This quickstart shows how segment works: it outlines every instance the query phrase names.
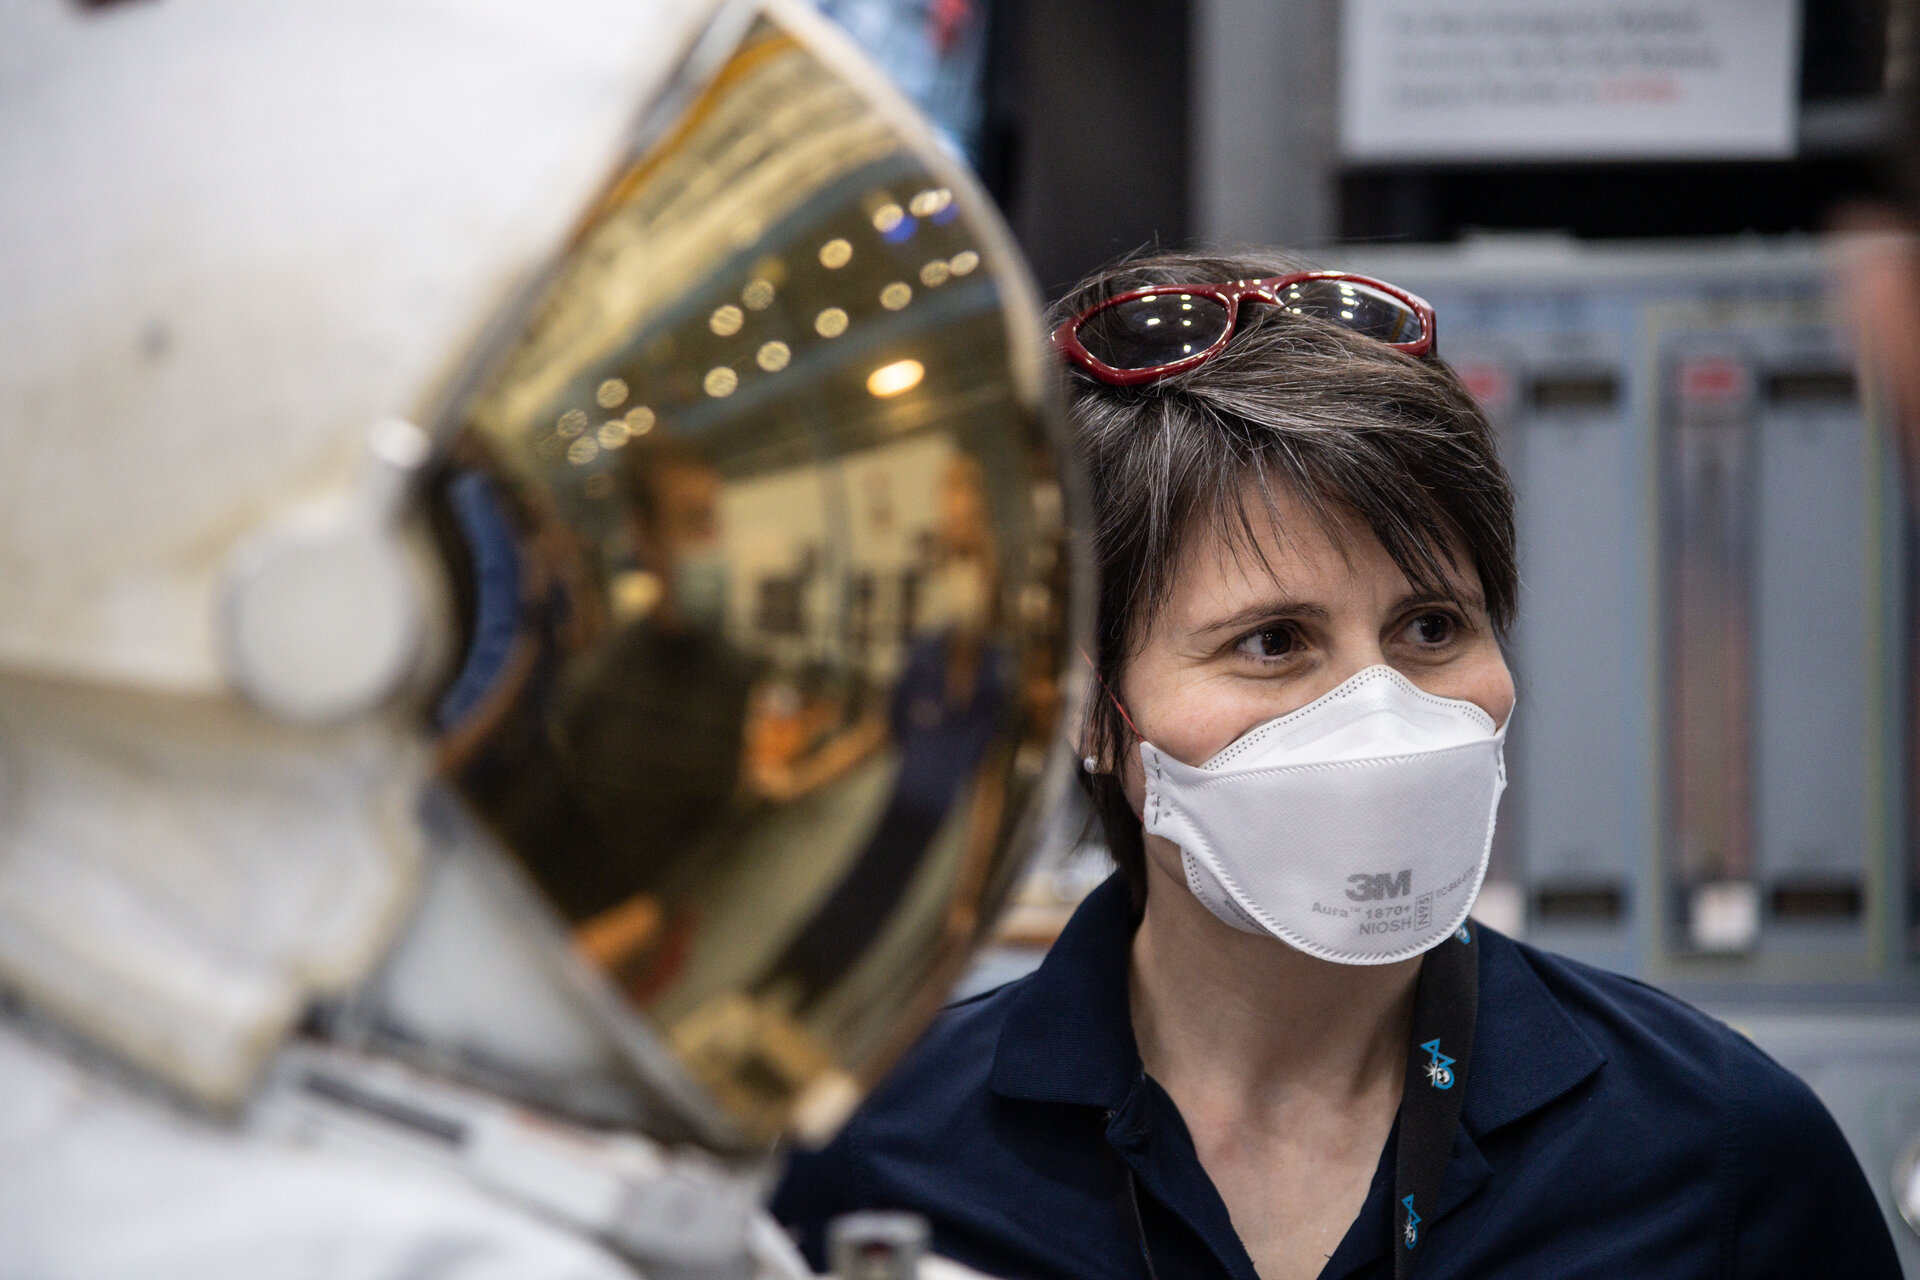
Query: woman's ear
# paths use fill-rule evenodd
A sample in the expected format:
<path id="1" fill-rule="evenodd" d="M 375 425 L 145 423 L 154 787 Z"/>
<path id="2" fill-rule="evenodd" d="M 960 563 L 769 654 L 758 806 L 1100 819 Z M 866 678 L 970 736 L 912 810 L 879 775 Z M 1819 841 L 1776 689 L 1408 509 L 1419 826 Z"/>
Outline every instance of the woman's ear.
<path id="1" fill-rule="evenodd" d="M 1095 709 L 1090 706 L 1083 711 L 1080 722 L 1073 738 L 1073 747 L 1078 755 L 1081 767 L 1086 775 L 1095 776 L 1103 772 L 1098 755 L 1090 745 L 1095 736 Z M 1097 685 L 1097 669 L 1094 677 Z M 1088 666 L 1092 668 L 1091 659 Z"/>
<path id="2" fill-rule="evenodd" d="M 1075 749 L 1080 753 L 1080 763 L 1084 772 L 1091 776 L 1103 772 L 1098 755 L 1090 749 L 1090 740 L 1093 736 L 1092 716 L 1088 715 L 1080 727 L 1074 743 Z"/>
<path id="3" fill-rule="evenodd" d="M 1103 766 L 1097 754 L 1088 750 L 1088 740 L 1095 732 L 1096 709 L 1089 706 L 1081 728 L 1079 740 L 1076 745 L 1081 752 L 1081 764 L 1086 774 L 1095 776 L 1115 772 L 1114 768 Z M 1083 648 L 1080 653 L 1087 663 L 1100 694 L 1108 700 L 1135 739 L 1143 741 L 1124 705 L 1119 700 L 1091 656 Z"/>

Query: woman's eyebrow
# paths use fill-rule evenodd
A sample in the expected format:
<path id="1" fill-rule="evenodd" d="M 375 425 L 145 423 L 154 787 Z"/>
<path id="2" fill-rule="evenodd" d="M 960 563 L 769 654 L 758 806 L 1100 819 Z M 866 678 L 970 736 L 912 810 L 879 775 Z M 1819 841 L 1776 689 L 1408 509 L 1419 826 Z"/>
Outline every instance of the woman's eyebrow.
<path id="1" fill-rule="evenodd" d="M 1325 621 L 1331 618 L 1329 610 L 1322 605 L 1283 599 L 1256 602 L 1227 615 L 1211 618 L 1192 629 L 1195 635 L 1205 635 L 1227 630 L 1238 630 L 1248 628 L 1259 623 L 1301 618 Z"/>
<path id="2" fill-rule="evenodd" d="M 1405 596 L 1393 607 L 1397 610 L 1442 604 L 1464 606 L 1476 610 L 1484 611 L 1485 605 L 1480 593 L 1463 588 L 1452 594 L 1430 591 L 1414 591 Z"/>

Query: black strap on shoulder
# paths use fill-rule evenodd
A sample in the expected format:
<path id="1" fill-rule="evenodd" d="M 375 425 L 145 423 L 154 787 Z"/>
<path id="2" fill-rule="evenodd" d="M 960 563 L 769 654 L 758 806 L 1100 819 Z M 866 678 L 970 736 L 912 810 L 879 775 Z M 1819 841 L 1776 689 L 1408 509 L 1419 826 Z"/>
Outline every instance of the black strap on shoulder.
<path id="1" fill-rule="evenodd" d="M 1447 940 L 1426 954 L 1416 989 L 1409 1060 L 1398 1117 L 1399 1128 L 1390 1234 L 1395 1280 L 1408 1280 L 1425 1241 L 1424 1220 L 1432 1215 L 1447 1170 L 1463 1104 L 1477 1010 L 1478 968 L 1477 923 L 1470 921 Z"/>

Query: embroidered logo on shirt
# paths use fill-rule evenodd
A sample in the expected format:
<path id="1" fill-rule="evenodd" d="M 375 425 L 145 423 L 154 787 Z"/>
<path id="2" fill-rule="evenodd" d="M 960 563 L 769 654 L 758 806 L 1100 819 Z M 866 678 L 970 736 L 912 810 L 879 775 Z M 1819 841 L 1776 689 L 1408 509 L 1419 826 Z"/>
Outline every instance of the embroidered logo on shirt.
<path id="1" fill-rule="evenodd" d="M 1450 1070 L 1456 1059 L 1443 1054 L 1439 1050 L 1440 1042 L 1437 1038 L 1420 1046 L 1431 1057 L 1426 1069 L 1429 1081 L 1436 1089 L 1449 1090 L 1455 1082 L 1455 1074 Z"/>
<path id="2" fill-rule="evenodd" d="M 1418 1226 L 1422 1220 L 1413 1207 L 1414 1195 L 1408 1194 L 1402 1201 L 1406 1211 L 1404 1234 L 1405 1245 L 1410 1250 L 1416 1247 L 1418 1240 Z"/>

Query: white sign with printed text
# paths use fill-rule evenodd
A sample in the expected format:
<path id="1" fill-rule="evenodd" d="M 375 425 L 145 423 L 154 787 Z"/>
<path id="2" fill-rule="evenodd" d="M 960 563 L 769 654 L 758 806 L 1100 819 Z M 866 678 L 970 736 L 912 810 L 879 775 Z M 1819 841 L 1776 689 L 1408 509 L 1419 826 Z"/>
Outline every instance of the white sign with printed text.
<path id="1" fill-rule="evenodd" d="M 1346 159 L 1367 162 L 1422 160 L 1786 157 L 1794 153 L 1799 49 L 1798 0 L 1343 0 L 1341 50 L 1341 144 Z"/>

